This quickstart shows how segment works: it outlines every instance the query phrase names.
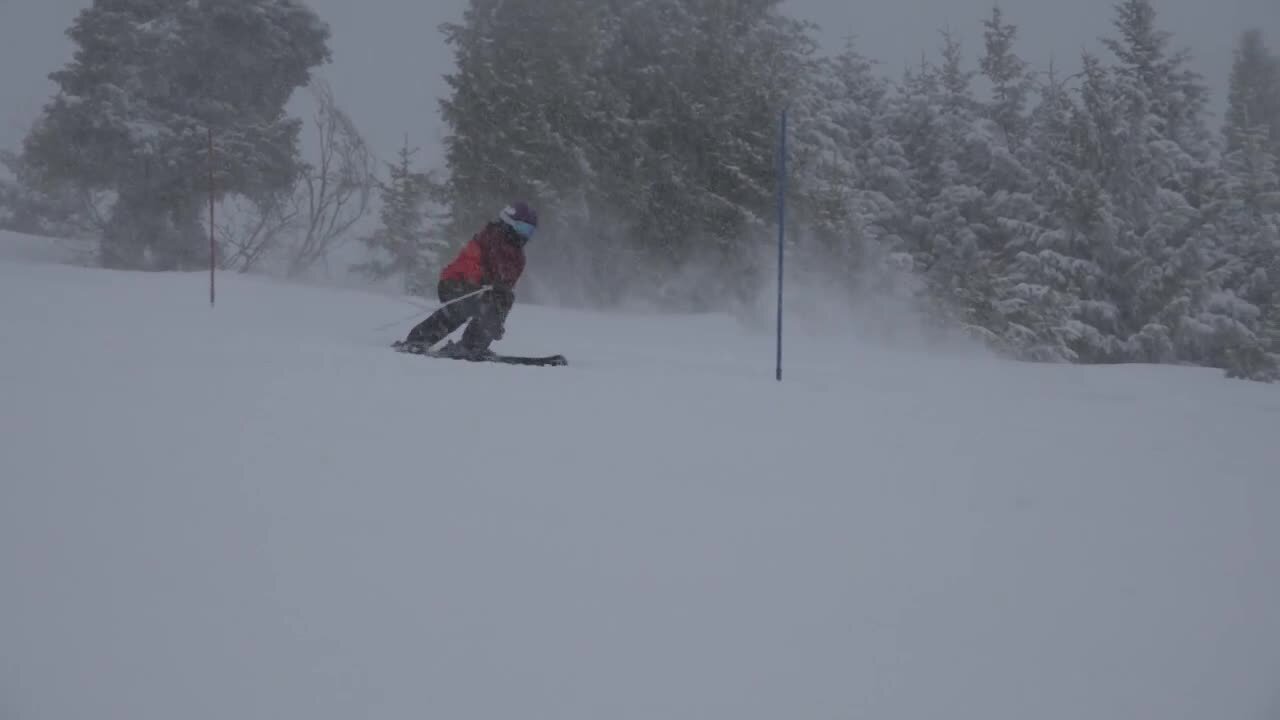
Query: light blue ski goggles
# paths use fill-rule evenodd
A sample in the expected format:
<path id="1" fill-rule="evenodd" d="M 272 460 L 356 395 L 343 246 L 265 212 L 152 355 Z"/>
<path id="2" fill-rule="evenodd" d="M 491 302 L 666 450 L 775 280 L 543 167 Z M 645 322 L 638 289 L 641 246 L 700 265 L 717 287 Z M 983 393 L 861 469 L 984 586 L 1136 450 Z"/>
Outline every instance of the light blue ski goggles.
<path id="1" fill-rule="evenodd" d="M 532 239 L 536 230 L 536 226 L 526 222 L 515 220 L 508 220 L 507 222 L 520 236 L 526 240 Z"/>

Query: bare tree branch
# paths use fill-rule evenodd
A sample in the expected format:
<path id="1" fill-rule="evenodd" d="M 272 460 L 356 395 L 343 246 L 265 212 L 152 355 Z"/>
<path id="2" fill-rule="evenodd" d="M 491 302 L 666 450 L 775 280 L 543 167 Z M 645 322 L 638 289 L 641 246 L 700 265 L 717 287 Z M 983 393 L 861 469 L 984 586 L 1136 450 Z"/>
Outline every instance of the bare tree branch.
<path id="1" fill-rule="evenodd" d="M 246 273 L 256 268 L 257 264 L 278 248 L 282 238 L 297 227 L 298 210 L 287 196 L 274 196 L 258 201 L 236 196 L 223 203 L 223 216 L 230 218 L 215 227 L 220 246 L 223 250 L 220 263 L 223 269 Z"/>
<path id="2" fill-rule="evenodd" d="M 304 166 L 302 179 L 293 199 L 302 223 L 302 234 L 289 250 L 289 274 L 296 275 L 306 271 L 317 263 L 326 262 L 329 253 L 347 241 L 349 232 L 368 214 L 376 181 L 374 156 L 349 116 L 338 106 L 331 89 L 323 80 L 317 80 L 310 88 L 317 105 L 313 119 L 319 155 L 316 163 Z"/>
<path id="3" fill-rule="evenodd" d="M 347 241 L 349 232 L 368 214 L 376 184 L 373 154 L 347 114 L 339 108 L 332 90 L 324 80 L 316 79 L 309 88 L 316 105 L 310 122 L 314 135 L 316 155 L 312 161 L 303 163 L 295 185 L 285 193 L 259 198 L 238 196 L 224 201 L 224 221 L 215 228 L 222 251 L 221 265 L 226 269 L 247 273 L 270 258 L 280 260 L 287 275 L 296 276 L 321 263 L 327 269 L 328 255 Z"/>

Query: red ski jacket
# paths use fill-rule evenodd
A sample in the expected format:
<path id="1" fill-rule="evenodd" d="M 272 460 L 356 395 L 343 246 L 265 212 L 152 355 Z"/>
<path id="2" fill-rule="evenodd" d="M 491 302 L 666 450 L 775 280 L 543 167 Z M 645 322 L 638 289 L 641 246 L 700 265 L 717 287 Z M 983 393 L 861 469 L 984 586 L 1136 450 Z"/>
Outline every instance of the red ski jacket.
<path id="1" fill-rule="evenodd" d="M 495 222 L 489 224 L 471 239 L 452 262 L 444 268 L 440 280 L 459 280 L 478 285 L 492 285 L 509 290 L 513 289 L 524 270 L 526 261 L 523 249 L 506 238 L 508 232 L 501 223 Z"/>

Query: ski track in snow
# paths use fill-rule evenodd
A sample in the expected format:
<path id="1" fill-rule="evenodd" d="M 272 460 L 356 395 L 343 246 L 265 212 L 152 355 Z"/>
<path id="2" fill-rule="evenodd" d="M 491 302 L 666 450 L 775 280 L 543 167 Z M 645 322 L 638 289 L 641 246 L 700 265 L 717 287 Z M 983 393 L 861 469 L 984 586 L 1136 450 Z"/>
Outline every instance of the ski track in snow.
<path id="1" fill-rule="evenodd" d="M 516 305 L 501 351 L 567 354 L 569 368 L 502 367 L 398 355 L 385 347 L 409 328 L 374 329 L 413 310 L 394 298 L 221 275 L 218 307 L 210 309 L 203 275 L 138 275 L 37 263 L 34 241 L 0 233 L 0 269 L 0 716 L 8 720 L 202 720 L 401 718 L 594 720 L 806 718 L 1087 720 L 1276 718 L 1280 700 L 1280 388 L 1227 380 L 1214 370 L 1155 367 L 1079 368 L 1013 364 L 970 355 L 929 355 L 795 335 L 787 348 L 787 382 L 772 382 L 772 340 L 719 317 L 678 318 L 560 311 Z"/>

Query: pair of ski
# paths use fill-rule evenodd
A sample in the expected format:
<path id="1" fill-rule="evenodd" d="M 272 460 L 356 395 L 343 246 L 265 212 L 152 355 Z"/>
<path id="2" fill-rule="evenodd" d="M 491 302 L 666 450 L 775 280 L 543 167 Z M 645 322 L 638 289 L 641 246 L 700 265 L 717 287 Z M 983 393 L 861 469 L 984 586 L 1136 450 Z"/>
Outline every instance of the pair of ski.
<path id="1" fill-rule="evenodd" d="M 502 364 L 532 366 L 566 366 L 568 360 L 562 355 L 554 355 L 537 357 L 500 354 L 490 351 L 480 354 L 469 353 L 462 350 L 460 346 L 452 342 L 438 350 L 433 350 L 421 343 L 408 343 L 404 341 L 397 341 L 390 346 L 398 352 L 436 358 L 462 360 L 474 362 L 489 362 Z"/>

